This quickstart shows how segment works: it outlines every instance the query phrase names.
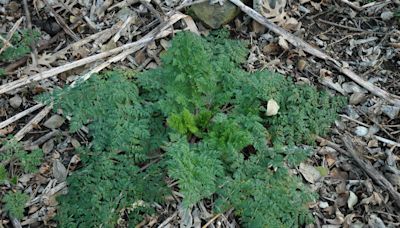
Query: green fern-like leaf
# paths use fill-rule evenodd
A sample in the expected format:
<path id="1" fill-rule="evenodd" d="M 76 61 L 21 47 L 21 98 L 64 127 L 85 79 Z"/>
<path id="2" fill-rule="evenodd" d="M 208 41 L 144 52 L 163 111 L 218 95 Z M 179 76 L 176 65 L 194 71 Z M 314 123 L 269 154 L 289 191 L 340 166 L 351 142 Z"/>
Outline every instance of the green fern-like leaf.
<path id="1" fill-rule="evenodd" d="M 25 30 L 17 31 L 12 37 L 10 41 L 10 43 L 14 46 L 6 48 L 0 55 L 0 61 L 4 61 L 9 62 L 20 58 L 24 56 L 30 52 L 30 45 L 33 44 L 39 40 L 40 36 L 40 32 L 37 30 L 31 30 L 27 29 Z M 4 45 L 2 41 L 0 39 L 0 48 Z"/>
<path id="2" fill-rule="evenodd" d="M 215 208 L 222 212 L 233 207 L 245 227 L 297 227 L 309 222 L 307 203 L 314 199 L 314 195 L 296 178 L 289 174 L 288 167 L 296 166 L 308 156 L 310 150 L 299 147 L 306 143 L 312 144 L 314 135 L 325 135 L 345 101 L 341 97 L 333 96 L 309 86 L 299 86 L 283 76 L 266 71 L 251 73 L 245 72 L 241 66 L 247 55 L 246 43 L 227 39 L 228 31 L 218 31 L 205 38 L 186 32 L 178 33 L 172 41 L 172 46 L 161 58 L 163 63 L 161 67 L 141 73 L 127 75 L 120 71 L 113 71 L 97 75 L 73 88 L 55 92 L 51 97 L 56 108 L 71 116 L 70 131 L 76 131 L 85 124 L 89 127 L 92 143 L 91 147 L 81 152 L 84 167 L 68 177 L 69 194 L 61 197 L 58 218 L 61 227 L 92 226 L 114 227 L 123 212 L 132 223 L 141 221 L 143 213 L 153 213 L 151 203 L 162 202 L 167 190 L 164 179 L 177 180 L 177 189 L 184 195 L 183 206 L 189 207 L 206 198 L 216 199 Z M 266 116 L 267 104 L 270 99 L 276 100 L 280 107 L 277 116 Z M 133 207 L 139 202 L 143 202 L 143 207 Z M 143 166 L 151 161 L 150 167 Z"/>
<path id="3" fill-rule="evenodd" d="M 18 191 L 16 192 L 9 192 L 5 195 L 4 196 L 2 201 L 4 202 L 4 210 L 6 211 L 13 217 L 20 219 L 23 217 L 24 213 L 24 208 L 29 199 L 29 196 L 25 194 Z"/>

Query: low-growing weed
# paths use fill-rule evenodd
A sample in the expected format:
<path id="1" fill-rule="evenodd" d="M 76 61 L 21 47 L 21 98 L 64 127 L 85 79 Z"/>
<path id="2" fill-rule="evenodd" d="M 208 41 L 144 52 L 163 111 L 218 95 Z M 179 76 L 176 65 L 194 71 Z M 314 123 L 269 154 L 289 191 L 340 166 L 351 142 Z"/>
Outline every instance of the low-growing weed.
<path id="1" fill-rule="evenodd" d="M 266 71 L 247 73 L 240 65 L 246 61 L 248 51 L 244 42 L 227 39 L 227 31 L 219 31 L 205 38 L 186 32 L 180 33 L 173 39 L 171 48 L 162 57 L 163 65 L 156 69 L 137 74 L 129 78 L 117 71 L 96 75 L 76 87 L 57 91 L 47 98 L 53 100 L 55 109 L 62 109 L 65 114 L 71 117 L 70 130 L 75 131 L 85 124 L 89 127 L 93 145 L 80 152 L 84 168 L 74 172 L 67 180 L 69 184 L 69 194 L 59 198 L 60 204 L 57 218 L 61 227 L 92 226 L 115 227 L 122 212 L 129 212 L 129 216 L 123 216 L 132 225 L 138 223 L 144 214 L 154 212 L 151 205 L 155 202 L 162 202 L 169 191 L 164 181 L 171 178 L 177 181 L 179 191 L 184 196 L 183 205 L 188 208 L 205 198 L 215 199 L 215 211 L 222 212 L 234 207 L 243 225 L 249 227 L 294 227 L 310 222 L 307 204 L 314 200 L 314 195 L 295 177 L 289 174 L 288 167 L 297 165 L 307 157 L 309 150 L 301 149 L 301 145 L 313 142 L 314 136 L 326 134 L 337 113 L 345 103 L 343 98 L 318 91 L 311 86 L 297 85 L 283 76 Z M 281 106 L 276 116 L 267 115 L 268 103 L 272 98 Z M 144 207 L 131 207 L 141 201 Z"/>

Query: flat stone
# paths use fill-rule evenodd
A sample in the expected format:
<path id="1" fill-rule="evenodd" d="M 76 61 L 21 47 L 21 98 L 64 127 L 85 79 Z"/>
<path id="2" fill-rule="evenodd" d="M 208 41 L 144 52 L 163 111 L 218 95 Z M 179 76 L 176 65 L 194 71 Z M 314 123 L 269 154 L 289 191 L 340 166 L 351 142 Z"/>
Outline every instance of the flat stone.
<path id="1" fill-rule="evenodd" d="M 219 3 L 210 5 L 209 2 L 205 2 L 191 6 L 190 10 L 195 16 L 197 18 L 205 24 L 213 29 L 217 29 L 223 25 L 228 23 L 234 19 L 240 12 L 240 9 L 235 5 L 229 1 L 224 1 L 223 5 L 217 4 Z"/>
<path id="2" fill-rule="evenodd" d="M 22 103 L 22 98 L 18 95 L 13 96 L 15 97 L 10 98 L 9 102 L 11 107 L 16 108 L 20 107 Z"/>
<path id="3" fill-rule="evenodd" d="M 58 128 L 64 123 L 65 119 L 62 117 L 58 115 L 54 115 L 50 117 L 44 124 L 44 126 L 51 129 L 55 129 Z"/>
<path id="4" fill-rule="evenodd" d="M 355 132 L 356 135 L 362 137 L 367 135 L 368 133 L 368 128 L 367 128 L 363 126 L 357 126 L 354 132 Z"/>

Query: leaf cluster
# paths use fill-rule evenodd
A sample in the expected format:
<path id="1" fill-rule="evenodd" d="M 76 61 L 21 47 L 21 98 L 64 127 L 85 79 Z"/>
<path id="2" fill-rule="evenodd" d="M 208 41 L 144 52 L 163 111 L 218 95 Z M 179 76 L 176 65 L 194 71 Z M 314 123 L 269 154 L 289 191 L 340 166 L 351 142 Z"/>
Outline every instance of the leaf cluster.
<path id="1" fill-rule="evenodd" d="M 0 52 L 0 61 L 2 61 L 9 62 L 20 58 L 24 56 L 30 52 L 31 51 L 30 46 L 30 45 L 34 44 L 38 41 L 40 37 L 40 33 L 38 30 L 32 29 L 22 29 L 24 30 L 16 31 L 10 39 L 10 43 L 13 45 L 11 47 L 7 47 L 1 54 Z M 0 48 L 2 48 L 4 44 L 4 42 L 0 40 Z"/>
<path id="2" fill-rule="evenodd" d="M 3 198 L 2 200 L 4 203 L 4 209 L 13 217 L 20 219 L 23 217 L 24 213 L 25 204 L 28 202 L 29 198 L 30 197 L 26 194 L 18 191 L 17 192 L 13 192 L 9 191 L 11 192 L 6 193 Z"/>
<path id="3" fill-rule="evenodd" d="M 129 155 L 110 152 L 102 153 L 98 151 L 94 152 L 88 149 L 81 151 L 82 161 L 86 164 L 85 168 L 75 172 L 68 178 L 69 192 L 67 196 L 59 197 L 60 209 L 56 217 L 60 222 L 60 227 L 90 227 L 102 225 L 104 227 L 115 227 L 121 213 L 126 215 L 129 207 L 137 201 L 151 202 L 162 202 L 162 197 L 166 195 L 168 191 L 163 178 L 165 175 L 161 164 L 154 165 L 145 171 L 141 171 L 140 167 L 134 164 L 134 160 Z M 144 205 L 138 209 L 142 213 L 136 213 L 134 217 L 129 217 L 129 223 L 134 224 L 139 223 L 145 214 L 151 214 L 155 212 L 150 205 Z"/>
<path id="4" fill-rule="evenodd" d="M 24 150 L 22 144 L 12 139 L 5 142 L 3 146 L 3 150 L 0 154 L 0 161 L 10 161 L 8 162 L 17 165 L 22 169 L 24 173 L 32 173 L 36 172 L 38 167 L 42 163 L 43 157 L 43 152 L 41 149 L 37 149 L 30 152 Z"/>
<path id="5" fill-rule="evenodd" d="M 296 165 L 307 157 L 308 151 L 297 146 L 311 142 L 315 134 L 324 135 L 345 101 L 340 97 L 333 97 L 312 87 L 296 85 L 286 77 L 266 71 L 250 73 L 240 68 L 248 53 L 245 43 L 227 39 L 229 34 L 225 31 L 218 31 L 205 38 L 187 32 L 180 33 L 173 39 L 171 48 L 162 57 L 162 67 L 135 75 L 132 79 L 117 71 L 98 75 L 74 88 L 55 92 L 52 96 L 56 108 L 62 110 L 71 117 L 71 130 L 75 131 L 83 125 L 88 125 L 93 140 L 90 148 L 81 152 L 85 167 L 69 176 L 69 194 L 60 198 L 59 221 L 62 226 L 113 226 L 117 223 L 119 212 L 128 210 L 134 203 L 144 201 L 146 206 L 161 200 L 168 192 L 163 180 L 170 178 L 176 180 L 180 191 L 184 197 L 183 203 L 187 208 L 205 198 L 216 198 L 215 209 L 223 211 L 233 207 L 242 220 L 243 224 L 249 227 L 277 227 L 296 226 L 309 222 L 307 203 L 313 200 L 313 195 L 294 177 L 290 175 L 287 167 Z M 266 115 L 267 102 L 271 99 L 276 100 L 281 108 L 276 116 L 270 117 Z M 140 215 L 144 210 L 129 209 L 131 215 Z M 134 216 L 130 220 L 137 222 L 140 217 Z M 151 166 L 143 168 L 150 161 Z M 154 164 L 154 157 L 158 158 Z"/>
<path id="6" fill-rule="evenodd" d="M 30 152 L 24 150 L 22 144 L 14 140 L 11 139 L 3 143 L 2 150 L 0 153 L 0 161 L 4 162 L 9 163 L 8 169 L 2 164 L 0 162 L 0 184 L 8 183 L 17 184 L 18 178 L 15 174 L 19 172 L 19 168 L 23 173 L 34 173 L 38 171 L 38 166 L 42 163 L 43 157 L 43 153 L 41 149 L 34 150 Z M 4 196 L 1 200 L 5 204 L 0 204 L 2 208 L 11 216 L 19 219 L 23 218 L 25 205 L 29 199 L 29 196 L 24 193 L 18 191 L 14 192 L 10 191 L 4 195 Z M 12 175 L 8 170 L 13 170 Z"/>

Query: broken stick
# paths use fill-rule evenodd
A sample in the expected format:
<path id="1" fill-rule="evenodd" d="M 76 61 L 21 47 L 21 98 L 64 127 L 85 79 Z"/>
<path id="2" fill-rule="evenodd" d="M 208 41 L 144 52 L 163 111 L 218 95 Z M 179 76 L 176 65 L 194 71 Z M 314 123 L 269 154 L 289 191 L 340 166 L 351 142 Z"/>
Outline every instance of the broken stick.
<path id="1" fill-rule="evenodd" d="M 346 135 L 341 138 L 347 150 L 342 149 L 340 146 L 321 137 L 317 137 L 316 140 L 322 144 L 328 145 L 341 153 L 346 155 L 352 158 L 365 173 L 376 183 L 387 191 L 388 191 L 390 195 L 393 199 L 396 205 L 400 208 L 400 194 L 386 178 L 370 164 L 366 162 L 361 158 L 357 155 L 361 153 L 355 149 L 354 145 L 350 136 Z"/>
<path id="2" fill-rule="evenodd" d="M 308 53 L 326 61 L 330 61 L 334 64 L 335 68 L 348 77 L 369 91 L 373 94 L 386 100 L 392 104 L 400 107 L 400 97 L 394 95 L 389 93 L 384 90 L 365 80 L 355 73 L 349 69 L 345 67 L 339 61 L 331 57 L 322 51 L 312 46 L 303 40 L 280 27 L 271 22 L 256 11 L 245 5 L 239 0 L 229 0 L 234 4 L 238 6 L 241 10 L 259 23 L 263 25 L 275 33 L 281 36 L 289 42 L 296 47 L 301 49 Z"/>

